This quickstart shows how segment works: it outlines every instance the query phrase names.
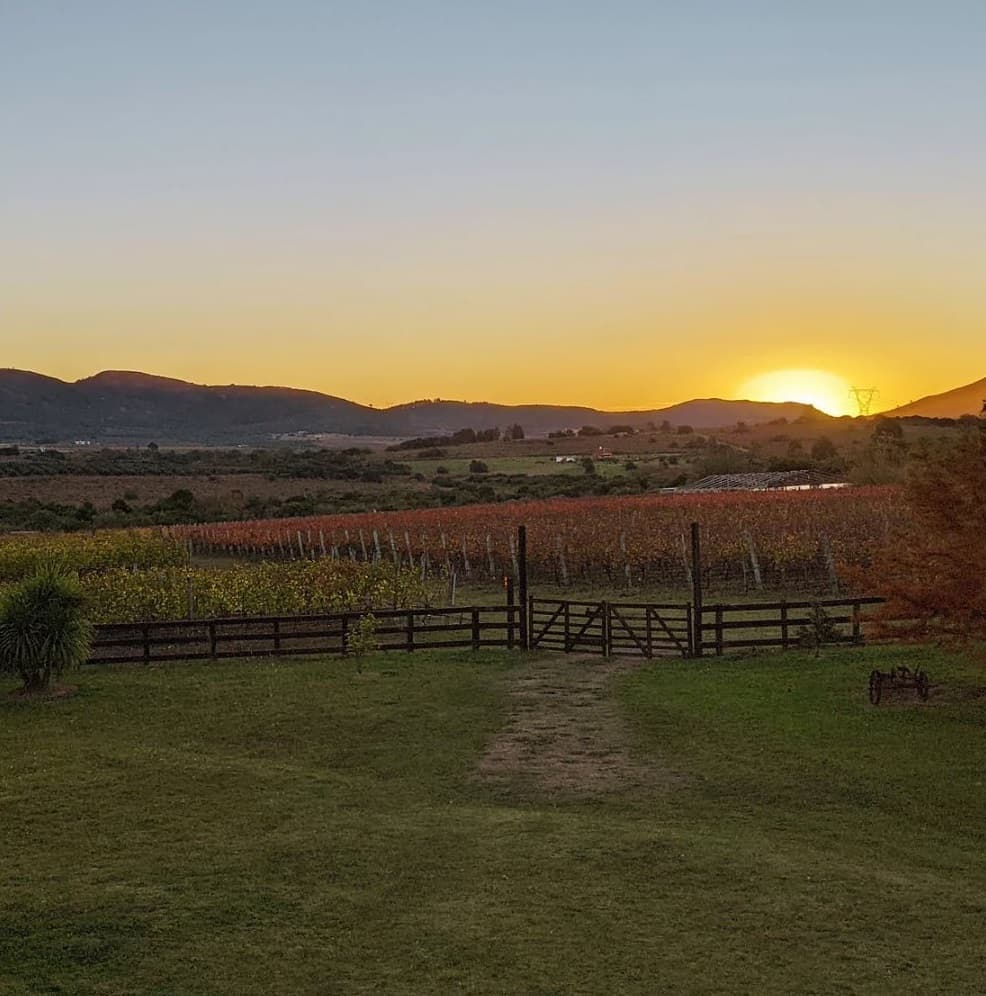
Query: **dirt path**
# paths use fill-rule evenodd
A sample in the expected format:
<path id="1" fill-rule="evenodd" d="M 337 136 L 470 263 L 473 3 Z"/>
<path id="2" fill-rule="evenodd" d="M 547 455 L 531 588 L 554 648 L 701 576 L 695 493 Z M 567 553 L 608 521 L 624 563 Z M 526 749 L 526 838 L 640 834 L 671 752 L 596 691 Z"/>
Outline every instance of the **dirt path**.
<path id="1" fill-rule="evenodd" d="M 613 677 L 642 666 L 639 661 L 605 661 L 598 657 L 579 657 L 559 654 L 534 659 L 513 680 L 510 690 L 512 709 L 505 727 L 492 739 L 479 765 L 479 776 L 485 782 L 510 788 L 522 794 L 569 796 L 594 796 L 640 786 L 670 785 L 676 777 L 630 753 L 628 733 L 613 698 Z"/>

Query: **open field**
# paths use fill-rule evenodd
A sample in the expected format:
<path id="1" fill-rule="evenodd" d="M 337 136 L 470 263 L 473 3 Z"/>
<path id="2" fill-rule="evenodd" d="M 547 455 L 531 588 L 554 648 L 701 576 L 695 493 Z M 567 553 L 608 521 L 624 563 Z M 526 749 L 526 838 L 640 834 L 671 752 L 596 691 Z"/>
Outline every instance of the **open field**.
<path id="1" fill-rule="evenodd" d="M 492 457 L 483 460 L 491 474 L 523 475 L 533 477 L 543 477 L 547 475 L 566 475 L 580 477 L 585 475 L 585 470 L 581 462 L 567 463 L 558 463 L 552 455 L 522 456 Z M 422 473 L 429 477 L 433 477 L 439 467 L 445 468 L 451 475 L 462 476 L 470 474 L 470 458 L 458 455 L 458 450 L 451 450 L 448 456 L 437 458 L 401 460 L 416 473 Z M 626 456 L 594 460 L 596 474 L 605 477 L 615 477 L 626 473 Z M 652 469 L 658 467 L 658 457 L 654 455 L 635 461 L 639 469 Z M 594 447 L 585 449 L 585 455 L 593 456 Z"/>
<path id="2" fill-rule="evenodd" d="M 134 504 L 146 504 L 160 501 L 181 489 L 188 489 L 201 501 L 214 502 L 225 511 L 242 511 L 250 498 L 270 499 L 275 498 L 286 499 L 299 494 L 337 494 L 358 493 L 364 495 L 385 494 L 392 486 L 384 483 L 307 480 L 290 478 L 272 480 L 260 474 L 228 475 L 102 476 L 0 477 L 0 501 L 23 501 L 41 497 L 48 501 L 66 503 L 90 502 L 99 510 L 108 509 L 115 500 L 122 499 Z M 415 482 L 401 482 L 409 490 L 422 488 Z"/>
<path id="3" fill-rule="evenodd" d="M 981 993 L 986 960 L 980 940 L 986 877 L 981 800 L 985 753 L 982 668 L 929 651 L 851 648 L 814 658 L 796 653 L 710 662 L 661 662 L 641 667 L 568 658 L 485 653 L 399 656 L 353 661 L 319 660 L 84 671 L 75 698 L 44 703 L 0 702 L 4 834 L 0 838 L 0 991 L 17 996 L 39 993 L 325 994 L 788 993 Z M 866 703 L 866 674 L 901 663 L 928 668 L 938 686 L 924 706 L 903 697 L 875 710 Z"/>

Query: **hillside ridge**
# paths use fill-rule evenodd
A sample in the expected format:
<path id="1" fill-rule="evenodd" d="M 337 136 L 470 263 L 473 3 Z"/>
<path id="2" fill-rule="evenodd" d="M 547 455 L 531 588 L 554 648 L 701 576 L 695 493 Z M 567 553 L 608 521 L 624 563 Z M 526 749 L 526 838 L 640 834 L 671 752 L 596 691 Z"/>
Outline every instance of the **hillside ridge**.
<path id="1" fill-rule="evenodd" d="M 888 417 L 900 417 L 919 416 L 933 418 L 959 418 L 965 415 L 979 415 L 986 404 L 986 377 L 972 383 L 940 393 L 926 396 L 908 404 L 881 413 Z"/>
<path id="2" fill-rule="evenodd" d="M 97 443 L 262 443 L 279 437 L 335 435 L 410 437 L 448 434 L 462 428 L 480 429 L 519 423 L 529 436 L 592 425 L 604 428 L 622 424 L 641 429 L 664 421 L 704 429 L 803 417 L 827 419 L 826 415 L 805 404 L 702 398 L 654 410 L 606 411 L 585 406 L 540 404 L 505 405 L 487 401 L 420 400 L 379 409 L 317 391 L 280 386 L 206 385 L 134 371 L 108 370 L 71 382 L 33 372 L 9 368 L 0 370 L 0 440 L 7 442 L 88 440 Z"/>

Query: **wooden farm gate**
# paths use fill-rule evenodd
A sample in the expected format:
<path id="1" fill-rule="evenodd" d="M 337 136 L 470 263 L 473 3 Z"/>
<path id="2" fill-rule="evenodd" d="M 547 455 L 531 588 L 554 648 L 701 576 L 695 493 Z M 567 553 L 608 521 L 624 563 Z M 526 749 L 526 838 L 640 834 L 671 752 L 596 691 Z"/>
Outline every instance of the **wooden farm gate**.
<path id="1" fill-rule="evenodd" d="M 657 656 L 692 657 L 693 622 L 691 604 L 621 603 L 604 601 L 592 602 L 532 598 L 529 602 L 530 649 L 560 650 L 567 653 L 577 652 L 652 658 Z"/>

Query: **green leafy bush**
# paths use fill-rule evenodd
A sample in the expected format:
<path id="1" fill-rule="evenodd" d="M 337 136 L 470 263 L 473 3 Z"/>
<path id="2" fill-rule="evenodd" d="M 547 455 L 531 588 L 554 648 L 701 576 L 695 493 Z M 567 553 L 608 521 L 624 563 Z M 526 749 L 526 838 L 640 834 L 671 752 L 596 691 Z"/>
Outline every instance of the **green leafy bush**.
<path id="1" fill-rule="evenodd" d="M 36 694 L 48 691 L 52 681 L 65 671 L 79 666 L 88 657 L 93 629 L 85 612 L 85 598 L 77 577 L 59 566 L 49 564 L 39 568 L 34 575 L 8 589 L 0 601 L 0 671 L 20 675 L 26 693 Z"/>
<path id="2" fill-rule="evenodd" d="M 373 614 L 368 613 L 361 616 L 356 624 L 346 634 L 346 653 L 360 662 L 363 657 L 379 649 L 379 639 L 377 633 L 377 621 Z"/>

